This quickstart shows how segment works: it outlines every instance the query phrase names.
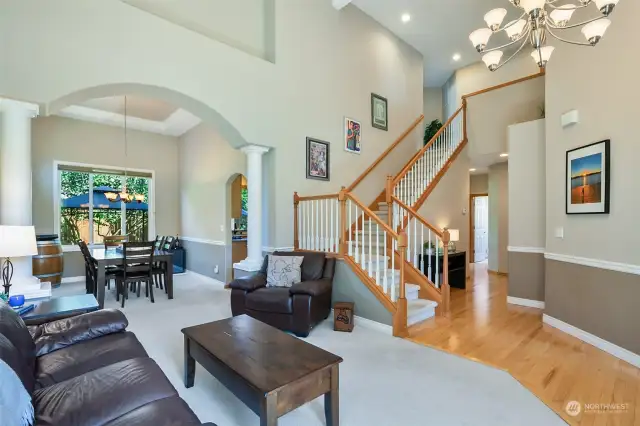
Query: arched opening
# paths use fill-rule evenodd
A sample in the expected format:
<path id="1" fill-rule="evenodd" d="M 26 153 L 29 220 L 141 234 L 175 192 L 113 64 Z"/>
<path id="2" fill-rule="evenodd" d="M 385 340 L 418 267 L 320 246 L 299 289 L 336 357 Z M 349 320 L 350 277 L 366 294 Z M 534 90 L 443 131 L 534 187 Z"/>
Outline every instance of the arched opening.
<path id="1" fill-rule="evenodd" d="M 229 224 L 226 239 L 231 242 L 231 257 L 227 257 L 227 261 L 225 266 L 227 270 L 227 276 L 233 277 L 233 264 L 241 261 L 247 258 L 247 222 L 249 213 L 248 208 L 248 201 L 247 178 L 242 174 L 235 173 L 227 180 L 227 219 Z"/>

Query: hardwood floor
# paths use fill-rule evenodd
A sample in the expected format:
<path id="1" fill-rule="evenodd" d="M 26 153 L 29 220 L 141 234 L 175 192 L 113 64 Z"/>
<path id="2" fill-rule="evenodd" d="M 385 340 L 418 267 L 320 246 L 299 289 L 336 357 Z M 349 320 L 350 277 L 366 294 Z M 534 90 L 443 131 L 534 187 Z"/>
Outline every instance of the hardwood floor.
<path id="1" fill-rule="evenodd" d="M 458 355 L 507 371 L 571 425 L 590 426 L 640 426 L 640 369 L 635 367 L 554 328 L 542 323 L 542 310 L 506 304 L 508 277 L 488 275 L 486 263 L 472 266 L 472 273 L 468 291 L 451 289 L 451 313 L 448 318 L 436 317 L 410 328 L 409 340 Z M 581 412 L 575 417 L 569 416 L 565 410 L 570 401 L 581 402 Z M 607 410 L 605 406 L 600 413 L 595 406 L 586 408 L 585 404 L 612 404 L 620 404 L 616 413 Z"/>

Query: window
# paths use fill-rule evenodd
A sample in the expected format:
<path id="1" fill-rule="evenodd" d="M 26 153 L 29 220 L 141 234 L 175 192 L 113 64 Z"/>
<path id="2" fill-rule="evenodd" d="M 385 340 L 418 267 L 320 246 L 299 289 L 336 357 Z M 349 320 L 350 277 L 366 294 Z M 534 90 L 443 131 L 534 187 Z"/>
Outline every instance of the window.
<path id="1" fill-rule="evenodd" d="M 95 170 L 90 167 L 58 165 L 59 183 L 58 191 L 59 201 L 59 234 L 62 245 L 75 245 L 80 238 L 89 244 L 101 244 L 105 236 L 120 235 L 128 235 L 130 241 L 146 241 L 150 239 L 149 229 L 150 221 L 149 213 L 151 177 L 151 173 L 127 173 L 126 186 L 129 193 L 142 195 L 143 199 L 139 202 L 135 200 L 130 203 L 122 203 L 119 198 L 114 202 L 110 202 L 105 194 L 109 192 L 119 193 L 122 189 L 125 178 L 123 170 Z"/>

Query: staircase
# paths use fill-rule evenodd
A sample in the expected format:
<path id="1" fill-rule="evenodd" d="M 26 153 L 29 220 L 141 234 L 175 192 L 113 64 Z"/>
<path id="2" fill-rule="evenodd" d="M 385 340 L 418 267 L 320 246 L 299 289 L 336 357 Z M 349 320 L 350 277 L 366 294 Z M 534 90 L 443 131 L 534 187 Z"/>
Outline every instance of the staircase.
<path id="1" fill-rule="evenodd" d="M 418 211 L 467 142 L 466 133 L 466 102 L 461 106 L 433 138 L 409 160 L 396 176 L 388 176 L 385 187 L 380 195 L 368 205 L 357 198 L 353 191 L 376 167 L 394 149 L 422 122 L 423 116 L 415 121 L 352 185 L 336 194 L 302 197 L 294 192 L 294 245 L 296 250 L 324 252 L 343 259 L 382 304 L 393 316 L 393 331 L 395 336 L 407 336 L 409 326 L 437 315 L 446 315 L 449 309 L 448 254 L 449 233 L 432 225 L 421 216 Z"/>

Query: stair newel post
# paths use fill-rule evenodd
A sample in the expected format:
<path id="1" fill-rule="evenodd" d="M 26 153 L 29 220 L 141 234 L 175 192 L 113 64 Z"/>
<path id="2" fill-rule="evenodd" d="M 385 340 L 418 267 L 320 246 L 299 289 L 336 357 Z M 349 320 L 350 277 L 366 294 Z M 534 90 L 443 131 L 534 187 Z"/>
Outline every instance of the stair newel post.
<path id="1" fill-rule="evenodd" d="M 300 200 L 297 192 L 294 192 L 293 203 L 294 201 L 294 249 L 297 250 L 300 248 L 299 245 L 299 217 L 298 219 L 299 213 L 299 204 Z"/>
<path id="2" fill-rule="evenodd" d="M 463 140 L 466 141 L 467 139 L 467 99 L 463 97 L 462 103 L 463 111 L 462 109 L 463 119 Z"/>
<path id="3" fill-rule="evenodd" d="M 448 248 L 450 240 L 450 234 L 448 230 L 444 229 L 442 241 L 443 241 L 443 281 L 441 289 L 444 308 L 445 314 L 449 312 L 450 306 L 450 289 L 448 275 L 449 270 L 448 261 Z"/>
<path id="4" fill-rule="evenodd" d="M 346 202 L 346 190 L 343 185 L 338 195 L 338 199 L 340 207 L 340 217 L 339 221 L 340 225 L 340 237 L 339 252 L 341 256 L 346 256 L 348 252 L 347 243 L 347 226 L 350 226 L 351 224 L 347 225 Z"/>
<path id="5" fill-rule="evenodd" d="M 396 311 L 393 320 L 393 334 L 397 337 L 408 337 L 408 331 L 407 322 L 408 310 L 405 286 L 405 266 L 407 242 L 407 235 L 403 230 L 398 237 L 398 250 L 400 258 L 399 267 L 400 277 L 399 281 L 400 287 L 399 296 L 396 302 Z"/>

